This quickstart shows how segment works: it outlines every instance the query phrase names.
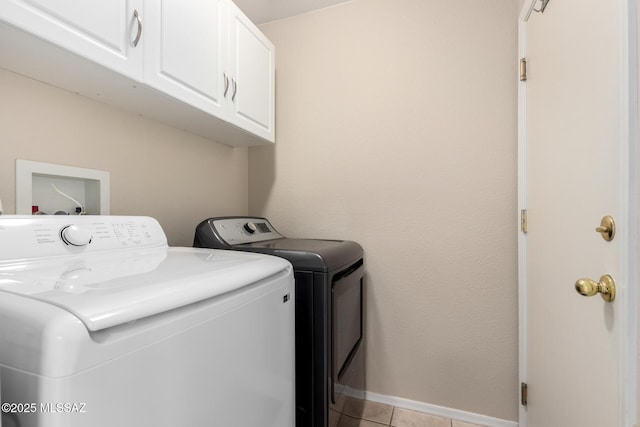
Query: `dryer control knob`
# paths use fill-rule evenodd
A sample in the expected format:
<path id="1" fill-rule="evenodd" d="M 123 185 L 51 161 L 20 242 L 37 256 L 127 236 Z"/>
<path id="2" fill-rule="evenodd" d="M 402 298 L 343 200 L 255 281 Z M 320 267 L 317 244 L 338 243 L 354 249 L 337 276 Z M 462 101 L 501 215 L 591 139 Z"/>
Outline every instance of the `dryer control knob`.
<path id="1" fill-rule="evenodd" d="M 257 231 L 257 227 L 254 222 L 249 222 L 244 225 L 244 228 L 248 233 L 253 234 Z"/>
<path id="2" fill-rule="evenodd" d="M 79 227 L 75 225 L 70 225 L 63 227 L 60 231 L 60 236 L 63 242 L 68 245 L 75 246 L 85 246 L 91 243 L 93 237 L 90 231 Z"/>

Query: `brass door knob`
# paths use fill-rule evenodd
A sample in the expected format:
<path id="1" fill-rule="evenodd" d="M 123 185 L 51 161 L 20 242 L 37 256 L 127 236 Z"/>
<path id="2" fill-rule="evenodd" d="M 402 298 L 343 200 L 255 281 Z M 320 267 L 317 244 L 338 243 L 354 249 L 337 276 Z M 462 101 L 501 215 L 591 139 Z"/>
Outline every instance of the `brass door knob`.
<path id="1" fill-rule="evenodd" d="M 598 293 L 600 293 L 603 299 L 607 302 L 611 302 L 615 299 L 616 293 L 616 288 L 614 279 L 610 275 L 606 274 L 601 277 L 599 282 L 586 278 L 579 279 L 575 284 L 575 288 L 578 293 L 584 296 L 592 296 Z"/>

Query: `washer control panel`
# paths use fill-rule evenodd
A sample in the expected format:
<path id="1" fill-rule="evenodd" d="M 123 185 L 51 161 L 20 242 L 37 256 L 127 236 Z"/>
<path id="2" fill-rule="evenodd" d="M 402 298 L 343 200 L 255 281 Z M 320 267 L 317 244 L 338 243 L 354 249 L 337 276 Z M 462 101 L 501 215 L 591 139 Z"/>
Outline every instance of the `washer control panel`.
<path id="1" fill-rule="evenodd" d="M 283 238 L 284 236 L 277 232 L 267 219 L 255 217 L 228 217 L 226 218 L 211 219 L 210 224 L 215 230 L 219 237 L 227 243 L 231 245 L 250 243 Z"/>
<path id="2" fill-rule="evenodd" d="M 37 258 L 82 253 L 86 254 L 130 248 L 161 247 L 168 245 L 163 229 L 155 219 L 148 217 L 124 216 L 81 216 L 53 215 L 23 216 L 1 215 L 0 220 L 0 261 Z"/>

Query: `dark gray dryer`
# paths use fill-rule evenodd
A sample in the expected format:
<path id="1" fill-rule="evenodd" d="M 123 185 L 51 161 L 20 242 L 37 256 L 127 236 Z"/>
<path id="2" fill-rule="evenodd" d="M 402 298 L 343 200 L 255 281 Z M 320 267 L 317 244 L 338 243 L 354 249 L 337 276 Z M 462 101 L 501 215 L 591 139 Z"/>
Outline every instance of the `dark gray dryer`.
<path id="1" fill-rule="evenodd" d="M 194 247 L 236 250 L 269 254 L 287 259 L 293 265 L 295 278 L 296 378 L 296 426 L 301 427 L 327 427 L 330 407 L 345 386 L 355 390 L 364 390 L 364 364 L 362 347 L 364 322 L 363 309 L 363 248 L 353 241 L 286 238 L 277 232 L 267 219 L 256 217 L 220 217 L 206 219 L 197 226 L 194 241 Z"/>

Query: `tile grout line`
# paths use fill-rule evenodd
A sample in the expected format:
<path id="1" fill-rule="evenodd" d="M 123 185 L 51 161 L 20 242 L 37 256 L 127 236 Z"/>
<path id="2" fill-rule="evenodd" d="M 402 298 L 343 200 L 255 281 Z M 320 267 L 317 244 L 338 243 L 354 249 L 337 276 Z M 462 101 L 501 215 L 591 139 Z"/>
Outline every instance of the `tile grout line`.
<path id="1" fill-rule="evenodd" d="M 338 427 L 342 424 L 342 420 L 347 421 L 351 420 L 358 423 L 353 425 L 361 426 L 364 421 L 367 425 L 385 427 L 394 427 L 394 418 L 396 414 L 396 410 L 402 409 L 393 405 L 385 405 L 391 407 L 391 413 L 389 421 L 385 423 L 377 416 L 370 418 L 370 416 L 364 417 L 364 412 L 357 414 L 349 414 L 345 412 L 341 412 L 338 421 Z M 431 416 L 445 420 L 445 423 L 436 422 L 439 425 L 449 427 L 454 427 L 459 424 L 454 424 L 454 418 L 436 416 L 421 412 L 408 410 L 410 412 L 414 412 L 417 414 Z M 404 422 L 408 420 L 403 419 L 400 426 L 404 427 L 409 425 Z M 481 427 L 474 424 L 472 427 Z M 411 425 L 415 424 L 411 421 L 409 421 Z M 427 423 L 431 426 L 431 421 Z M 397 423 L 395 427 L 398 427 Z"/>

